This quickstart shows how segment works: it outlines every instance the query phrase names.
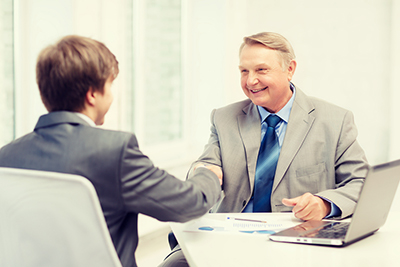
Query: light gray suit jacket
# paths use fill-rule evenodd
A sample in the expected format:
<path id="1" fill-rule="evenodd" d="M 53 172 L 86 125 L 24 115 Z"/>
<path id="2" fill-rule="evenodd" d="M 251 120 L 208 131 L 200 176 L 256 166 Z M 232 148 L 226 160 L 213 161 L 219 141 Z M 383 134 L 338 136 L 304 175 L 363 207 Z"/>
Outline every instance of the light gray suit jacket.
<path id="1" fill-rule="evenodd" d="M 284 206 L 281 202 L 282 198 L 293 198 L 309 192 L 330 200 L 339 207 L 342 213 L 341 218 L 347 217 L 353 213 L 368 168 L 368 164 L 364 152 L 356 140 L 357 132 L 352 113 L 342 108 L 318 99 L 306 96 L 300 89 L 296 88 L 296 95 L 291 112 L 284 141 L 282 146 L 274 180 L 271 198 L 271 207 L 273 212 L 289 211 L 293 208 Z M 245 207 L 251 198 L 254 187 L 254 181 L 258 152 L 261 140 L 261 127 L 260 116 L 256 106 L 248 99 L 213 111 L 211 115 L 211 135 L 203 153 L 193 166 L 199 161 L 222 166 L 224 176 L 223 197 L 219 203 L 213 208 L 213 212 L 241 212 Z"/>
<path id="2" fill-rule="evenodd" d="M 132 134 L 123 132 L 106 130 L 91 126 L 76 114 L 69 112 L 54 112 L 41 116 L 34 131 L 14 141 L 0 149 L 0 166 L 17 168 L 41 170 L 75 174 L 83 176 L 92 182 L 95 188 L 114 244 L 120 259 L 124 267 L 136 266 L 134 253 L 138 243 L 137 222 L 138 213 L 142 213 L 163 221 L 171 221 L 184 222 L 202 215 L 208 211 L 218 200 L 221 188 L 217 176 L 207 168 L 199 168 L 195 170 L 194 179 L 184 182 L 176 178 L 164 171 L 155 167 L 148 157 L 143 154 L 139 149 L 136 137 Z"/>

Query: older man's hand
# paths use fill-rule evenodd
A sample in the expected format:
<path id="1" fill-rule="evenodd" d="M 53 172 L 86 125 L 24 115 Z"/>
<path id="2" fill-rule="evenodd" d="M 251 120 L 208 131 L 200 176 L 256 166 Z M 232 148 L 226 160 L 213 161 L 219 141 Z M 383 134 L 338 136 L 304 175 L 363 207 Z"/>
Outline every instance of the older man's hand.
<path id="1" fill-rule="evenodd" d="M 215 173 L 217 176 L 219 180 L 221 187 L 223 183 L 223 173 L 221 167 L 215 165 L 200 163 L 193 168 L 195 169 L 199 167 L 203 167 L 208 169 Z"/>
<path id="2" fill-rule="evenodd" d="M 293 210 L 294 216 L 298 218 L 306 221 L 311 220 L 321 220 L 327 216 L 331 211 L 331 204 L 328 202 L 317 196 L 315 196 L 310 193 L 306 193 L 301 196 L 295 198 L 289 199 L 286 198 L 282 199 L 282 203 L 287 206 L 293 206 Z"/>

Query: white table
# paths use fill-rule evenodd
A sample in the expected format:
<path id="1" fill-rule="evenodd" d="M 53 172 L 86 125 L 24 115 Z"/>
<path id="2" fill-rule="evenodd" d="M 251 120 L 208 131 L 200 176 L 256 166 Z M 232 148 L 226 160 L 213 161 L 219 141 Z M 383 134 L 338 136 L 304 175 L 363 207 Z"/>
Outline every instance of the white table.
<path id="1" fill-rule="evenodd" d="M 270 241 L 266 235 L 218 232 L 190 232 L 184 231 L 193 222 L 183 223 L 170 223 L 171 227 L 185 255 L 190 266 L 204 267 L 221 266 L 294 266 L 298 267 L 323 266 L 352 266 L 376 266 L 380 267 L 389 266 L 400 266 L 400 212 L 396 211 L 390 213 L 385 225 L 373 235 L 352 244 L 346 247 L 340 248 L 299 244 L 281 243 Z M 244 214 L 217 214 L 207 214 L 196 220 L 221 219 L 231 216 L 239 217 Z M 290 220 L 297 222 L 291 213 L 280 213 L 282 220 Z M 260 217 L 260 214 L 245 214 L 249 216 Z"/>

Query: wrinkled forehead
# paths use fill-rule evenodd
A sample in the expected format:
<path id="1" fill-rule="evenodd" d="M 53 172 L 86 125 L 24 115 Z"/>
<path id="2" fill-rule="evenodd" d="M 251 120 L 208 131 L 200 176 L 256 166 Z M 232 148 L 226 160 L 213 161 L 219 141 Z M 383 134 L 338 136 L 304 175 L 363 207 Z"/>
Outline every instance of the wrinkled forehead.
<path id="1" fill-rule="evenodd" d="M 282 56 L 279 50 L 271 49 L 264 45 L 260 44 L 247 45 L 247 43 L 243 48 L 239 56 L 239 67 L 249 67 L 260 66 L 264 65 L 271 66 L 277 64 L 282 65 Z"/>

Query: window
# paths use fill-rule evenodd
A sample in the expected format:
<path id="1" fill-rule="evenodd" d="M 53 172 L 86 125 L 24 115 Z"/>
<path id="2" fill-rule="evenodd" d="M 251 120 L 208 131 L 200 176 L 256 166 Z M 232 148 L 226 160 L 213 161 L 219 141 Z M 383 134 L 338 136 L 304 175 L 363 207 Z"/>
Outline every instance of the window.
<path id="1" fill-rule="evenodd" d="M 183 78 L 182 69 L 182 9 L 180 0 L 137 0 L 133 7 L 133 41 L 133 71 L 134 75 L 133 96 L 133 129 L 139 138 L 141 145 L 148 148 L 165 145 L 183 141 L 184 137 L 184 91 L 182 83 Z"/>
<path id="2" fill-rule="evenodd" d="M 0 147 L 5 144 L 11 141 L 15 137 L 14 116 L 14 72 L 13 49 L 13 0 L 2 0 L 0 3 L 0 58 L 2 59 L 0 62 L 0 125 L 1 128 L 0 133 Z"/>

